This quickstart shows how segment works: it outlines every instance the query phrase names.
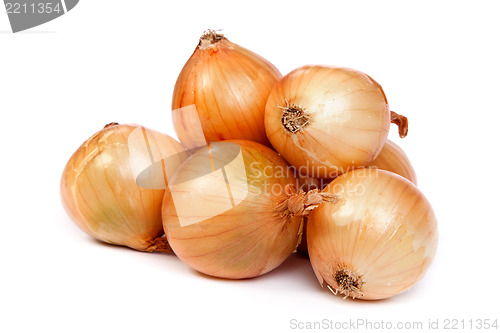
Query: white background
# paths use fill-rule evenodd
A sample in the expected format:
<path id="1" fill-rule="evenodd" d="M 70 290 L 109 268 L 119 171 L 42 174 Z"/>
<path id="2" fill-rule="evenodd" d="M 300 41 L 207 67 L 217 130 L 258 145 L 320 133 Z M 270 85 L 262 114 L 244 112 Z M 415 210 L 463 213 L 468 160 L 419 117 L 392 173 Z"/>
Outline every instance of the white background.
<path id="1" fill-rule="evenodd" d="M 51 22 L 22 33 L 12 35 L 6 14 L 0 12 L 0 80 L 1 210 L 0 332 L 240 332 L 292 332 L 290 321 L 369 319 L 373 321 L 423 321 L 425 328 L 429 319 L 459 319 L 498 318 L 498 275 L 499 234 L 498 123 L 500 84 L 498 7 L 494 1 L 391 1 L 265 2 L 211 1 L 190 2 L 106 0 L 100 1 L 82 0 L 71 12 Z M 178 74 L 196 46 L 199 35 L 207 28 L 223 29 L 229 39 L 269 59 L 284 74 L 304 64 L 332 64 L 360 69 L 376 79 L 384 88 L 392 109 L 410 118 L 409 137 L 399 140 L 394 124 L 389 137 L 406 150 L 418 174 L 419 186 L 433 205 L 439 222 L 440 240 L 437 256 L 426 277 L 408 292 L 388 300 L 373 302 L 344 300 L 320 288 L 307 259 L 293 255 L 279 269 L 259 278 L 241 281 L 228 281 L 205 277 L 188 268 L 173 255 L 148 254 L 94 242 L 70 221 L 60 203 L 59 180 L 66 161 L 82 142 L 108 122 L 133 122 L 173 134 L 170 118 L 171 95 Z"/>

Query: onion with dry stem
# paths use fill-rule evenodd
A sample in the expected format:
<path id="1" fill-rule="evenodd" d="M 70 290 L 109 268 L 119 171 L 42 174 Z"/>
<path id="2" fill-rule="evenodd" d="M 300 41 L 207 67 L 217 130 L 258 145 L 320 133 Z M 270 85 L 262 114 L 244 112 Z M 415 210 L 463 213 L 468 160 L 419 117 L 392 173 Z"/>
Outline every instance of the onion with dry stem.
<path id="1" fill-rule="evenodd" d="M 338 202 L 334 204 L 326 203 L 317 208 L 309 217 L 307 236 L 309 255 L 315 274 L 322 286 L 327 287 L 333 292 L 349 297 L 371 300 L 389 298 L 406 290 L 423 277 L 432 261 L 436 251 L 438 238 L 437 222 L 430 204 L 413 183 L 398 175 L 387 171 L 375 169 L 360 169 L 340 176 L 331 182 L 323 191 L 337 197 Z"/>
<path id="2" fill-rule="evenodd" d="M 150 252 L 155 251 L 166 252 L 170 250 L 165 237 L 160 237 L 164 234 L 161 218 L 161 206 L 165 189 L 165 177 L 173 172 L 187 157 L 182 146 L 169 136 L 137 125 L 121 125 L 111 123 L 84 142 L 69 160 L 64 170 L 61 181 L 61 196 L 65 209 L 72 219 L 81 229 L 94 238 L 107 243 L 126 246 L 137 250 Z M 148 172 L 147 168 L 155 161 L 163 161 L 160 173 Z M 137 182 L 141 182 L 146 188 L 140 187 Z"/>
<path id="3" fill-rule="evenodd" d="M 194 147 L 193 139 L 198 137 L 197 133 L 192 133 L 196 128 L 191 125 L 199 120 L 192 118 L 193 113 L 183 112 L 182 108 L 195 107 L 207 142 L 212 142 L 230 139 L 246 139 L 269 145 L 264 128 L 264 115 L 266 102 L 271 89 L 281 76 L 280 72 L 267 60 L 251 51 L 231 42 L 227 38 L 213 30 L 209 30 L 202 35 L 198 45 L 178 77 L 173 94 L 172 109 L 173 124 L 181 143 L 188 147 Z"/>
<path id="4" fill-rule="evenodd" d="M 266 273 L 277 267 L 295 250 L 302 231 L 302 217 L 324 200 L 329 200 L 330 196 L 320 194 L 316 191 L 305 193 L 295 191 L 295 177 L 284 160 L 275 152 L 261 144 L 244 140 L 230 140 L 213 143 L 201 149 L 188 158 L 172 177 L 163 205 L 163 221 L 168 241 L 176 255 L 193 269 L 212 276 L 235 279 L 255 277 Z"/>
<path id="5" fill-rule="evenodd" d="M 398 124 L 401 138 L 407 135 L 407 119 L 390 111 L 386 97 L 380 85 L 369 76 L 357 70 L 339 67 L 317 66 L 304 66 L 293 71 L 278 81 L 271 92 L 266 105 L 265 122 L 266 133 L 273 147 L 294 167 L 308 169 L 308 177 L 321 178 L 333 178 L 342 173 L 370 163 L 376 158 L 385 143 L 391 122 Z"/>

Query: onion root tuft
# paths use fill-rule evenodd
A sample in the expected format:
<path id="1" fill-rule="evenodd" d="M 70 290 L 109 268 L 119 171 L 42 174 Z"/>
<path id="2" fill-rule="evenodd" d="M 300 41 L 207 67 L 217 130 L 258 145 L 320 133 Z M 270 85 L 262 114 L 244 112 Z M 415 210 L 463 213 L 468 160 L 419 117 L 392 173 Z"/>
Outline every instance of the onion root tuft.
<path id="1" fill-rule="evenodd" d="M 302 107 L 295 105 L 290 105 L 286 100 L 287 104 L 286 107 L 278 106 L 282 111 L 282 116 L 281 121 L 285 129 L 289 132 L 293 134 L 300 131 L 307 126 L 310 122 L 311 118 L 309 114 Z"/>
<path id="2" fill-rule="evenodd" d="M 336 295 L 339 293 L 344 295 L 344 299 L 351 297 L 354 299 L 358 298 L 362 298 L 364 295 L 361 290 L 363 286 L 364 282 L 361 275 L 355 272 L 345 265 L 339 265 L 339 266 L 332 276 L 337 285 L 337 289 L 333 287 L 326 283 L 327 288 L 334 294 Z"/>

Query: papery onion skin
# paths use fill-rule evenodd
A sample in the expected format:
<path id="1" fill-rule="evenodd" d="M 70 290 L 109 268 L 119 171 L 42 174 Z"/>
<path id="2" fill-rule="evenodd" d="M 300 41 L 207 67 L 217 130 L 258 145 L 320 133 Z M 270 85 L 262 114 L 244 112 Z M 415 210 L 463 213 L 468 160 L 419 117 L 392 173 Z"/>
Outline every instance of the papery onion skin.
<path id="1" fill-rule="evenodd" d="M 187 157 L 182 145 L 167 135 L 135 125 L 112 123 L 85 141 L 68 161 L 63 173 L 60 186 L 62 202 L 68 214 L 80 228 L 95 239 L 112 244 L 126 246 L 141 251 L 169 251 L 166 242 L 160 237 L 164 234 L 161 218 L 161 206 L 165 190 L 140 188 L 137 184 L 131 166 L 132 161 L 128 138 L 138 129 L 147 131 L 152 156 L 158 158 L 171 156 L 168 168 L 176 169 Z M 147 163 L 150 159 L 148 152 L 136 151 L 135 159 L 144 159 Z"/>
<path id="2" fill-rule="evenodd" d="M 385 94 L 381 86 L 369 76 L 355 69 L 314 65 L 309 65 L 294 70 L 279 80 L 271 92 L 266 105 L 265 122 L 266 133 L 272 145 L 289 163 L 298 168 L 308 168 L 310 177 L 321 178 L 331 178 L 360 166 L 366 165 L 375 159 L 386 141 L 391 121 L 391 114 Z"/>
<path id="3" fill-rule="evenodd" d="M 300 242 L 298 246 L 297 247 L 296 251 L 300 254 L 304 256 L 308 256 L 307 234 L 307 228 L 308 218 L 304 217 L 303 222 L 303 231 L 302 233 Z"/>
<path id="4" fill-rule="evenodd" d="M 169 243 L 177 256 L 190 267 L 205 274 L 217 277 L 233 279 L 252 278 L 266 273 L 277 267 L 295 250 L 301 230 L 301 217 L 281 216 L 276 209 L 278 203 L 287 197 L 285 187 L 295 188 L 295 181 L 293 173 L 288 172 L 288 165 L 277 153 L 259 143 L 243 140 L 229 140 L 211 144 L 195 153 L 178 169 L 172 180 L 173 184 L 189 179 L 189 186 L 177 190 L 174 186 L 165 196 L 163 207 L 163 221 Z M 245 167 L 241 173 L 230 166 L 225 168 L 228 181 L 233 191 L 240 191 L 247 183 L 248 193 L 241 202 L 226 211 L 211 213 L 211 204 L 215 207 L 225 199 L 217 194 L 226 191 L 226 184 L 221 184 L 216 171 L 200 177 L 203 172 L 200 168 L 207 156 L 212 156 L 216 164 L 226 165 L 225 146 L 229 144 L 240 148 Z M 184 213 L 178 215 L 179 206 L 175 205 L 173 199 L 175 195 L 187 196 L 188 204 Z M 181 226 L 180 215 L 194 214 L 201 222 Z M 234 184 L 239 182 L 241 186 L 237 188 Z M 191 201 L 193 206 L 188 209 Z M 195 201 L 190 198 L 200 198 Z"/>
<path id="5" fill-rule="evenodd" d="M 326 186 L 330 183 L 331 180 L 315 178 L 307 177 L 300 175 L 300 173 L 296 173 L 299 185 L 299 189 L 305 192 L 316 189 L 322 190 Z M 307 224 L 308 218 L 304 216 L 303 225 L 303 232 L 301 236 L 301 240 L 297 248 L 297 252 L 305 256 L 308 256 L 307 243 Z"/>
<path id="6" fill-rule="evenodd" d="M 340 176 L 331 182 L 323 191 L 339 196 L 339 202 L 335 204 L 323 204 L 310 214 L 307 233 L 309 256 L 315 273 L 321 285 L 346 296 L 368 300 L 385 299 L 396 295 L 406 290 L 423 277 L 432 261 L 436 251 L 438 239 L 437 223 L 432 207 L 415 185 L 401 176 L 387 171 L 374 169 L 360 169 Z"/>
<path id="7" fill-rule="evenodd" d="M 368 167 L 374 167 L 396 173 L 412 182 L 417 186 L 417 178 L 416 173 L 408 158 L 406 154 L 398 145 L 391 141 L 387 140 L 383 148 L 375 160 L 368 165 Z"/>
<path id="8" fill-rule="evenodd" d="M 270 62 L 258 55 L 234 43 L 213 31 L 208 31 L 201 37 L 200 42 L 180 73 L 174 88 L 172 107 L 173 124 L 180 141 L 186 146 L 193 146 L 192 141 L 199 133 L 189 133 L 193 127 L 189 125 L 193 120 L 183 118 L 182 112 L 175 112 L 180 108 L 195 105 L 207 143 L 212 142 L 233 139 L 244 139 L 258 142 L 265 145 L 270 145 L 266 136 L 264 126 L 264 115 L 267 98 L 273 86 L 282 75 Z"/>

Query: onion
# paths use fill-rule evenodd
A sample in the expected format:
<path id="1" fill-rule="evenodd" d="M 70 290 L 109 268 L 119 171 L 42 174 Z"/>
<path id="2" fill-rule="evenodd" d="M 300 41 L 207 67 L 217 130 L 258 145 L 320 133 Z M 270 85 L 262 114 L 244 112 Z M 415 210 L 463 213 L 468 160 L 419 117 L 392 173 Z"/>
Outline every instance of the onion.
<path id="1" fill-rule="evenodd" d="M 137 125 L 119 125 L 113 122 L 85 141 L 69 160 L 62 175 L 61 186 L 61 194 L 64 207 L 72 219 L 81 229 L 94 238 L 107 243 L 126 246 L 137 250 L 150 252 L 154 251 L 168 252 L 169 248 L 165 238 L 160 237 L 164 234 L 161 218 L 161 206 L 166 186 L 165 179 L 188 157 L 181 144 L 168 136 Z M 158 174 L 157 165 L 163 165 Z"/>
<path id="2" fill-rule="evenodd" d="M 172 109 L 173 125 L 182 144 L 189 147 L 196 146 L 193 142 L 192 126 L 193 120 L 182 112 L 183 108 L 195 107 L 207 142 L 212 142 L 230 139 L 246 139 L 269 145 L 264 128 L 264 116 L 266 101 L 273 86 L 281 76 L 280 72 L 269 62 L 260 56 L 238 45 L 231 42 L 224 36 L 210 29 L 201 36 L 199 43 L 194 52 L 183 68 L 176 83 L 173 95 Z"/>
<path id="3" fill-rule="evenodd" d="M 265 128 L 269 139 L 274 148 L 290 163 L 297 168 L 307 168 L 309 177 L 318 178 L 331 178 L 360 166 L 367 165 L 375 159 L 385 143 L 391 122 L 398 124 L 401 138 L 407 134 L 407 119 L 390 111 L 385 94 L 380 85 L 369 76 L 354 69 L 322 66 L 304 66 L 293 71 L 281 79 L 272 90 L 266 105 L 265 120 Z"/>
<path id="4" fill-rule="evenodd" d="M 307 233 L 309 255 L 315 274 L 321 285 L 329 288 L 332 292 L 342 294 L 346 297 L 369 299 L 382 299 L 391 297 L 406 290 L 423 277 L 434 257 L 437 246 L 438 234 L 436 218 L 429 203 L 415 185 L 404 178 L 391 172 L 375 169 L 359 169 L 340 176 L 331 182 L 323 191 L 339 198 L 336 204 L 323 204 L 310 214 Z"/>
<path id="5" fill-rule="evenodd" d="M 370 163 L 368 167 L 375 167 L 384 170 L 390 171 L 395 173 L 409 180 L 416 185 L 417 181 L 416 173 L 404 151 L 397 145 L 393 141 L 387 140 L 383 148 L 376 159 Z"/>
<path id="6" fill-rule="evenodd" d="M 287 163 L 275 152 L 261 144 L 244 140 L 230 140 L 213 143 L 199 150 L 187 159 L 172 177 L 163 205 L 163 219 L 165 231 L 170 245 L 177 256 L 190 267 L 205 274 L 217 277 L 236 279 L 256 277 L 270 271 L 279 265 L 295 250 L 302 231 L 301 218 L 322 202 L 330 199 L 329 194 L 321 195 L 317 190 L 306 193 L 296 191 L 296 180 Z"/>

